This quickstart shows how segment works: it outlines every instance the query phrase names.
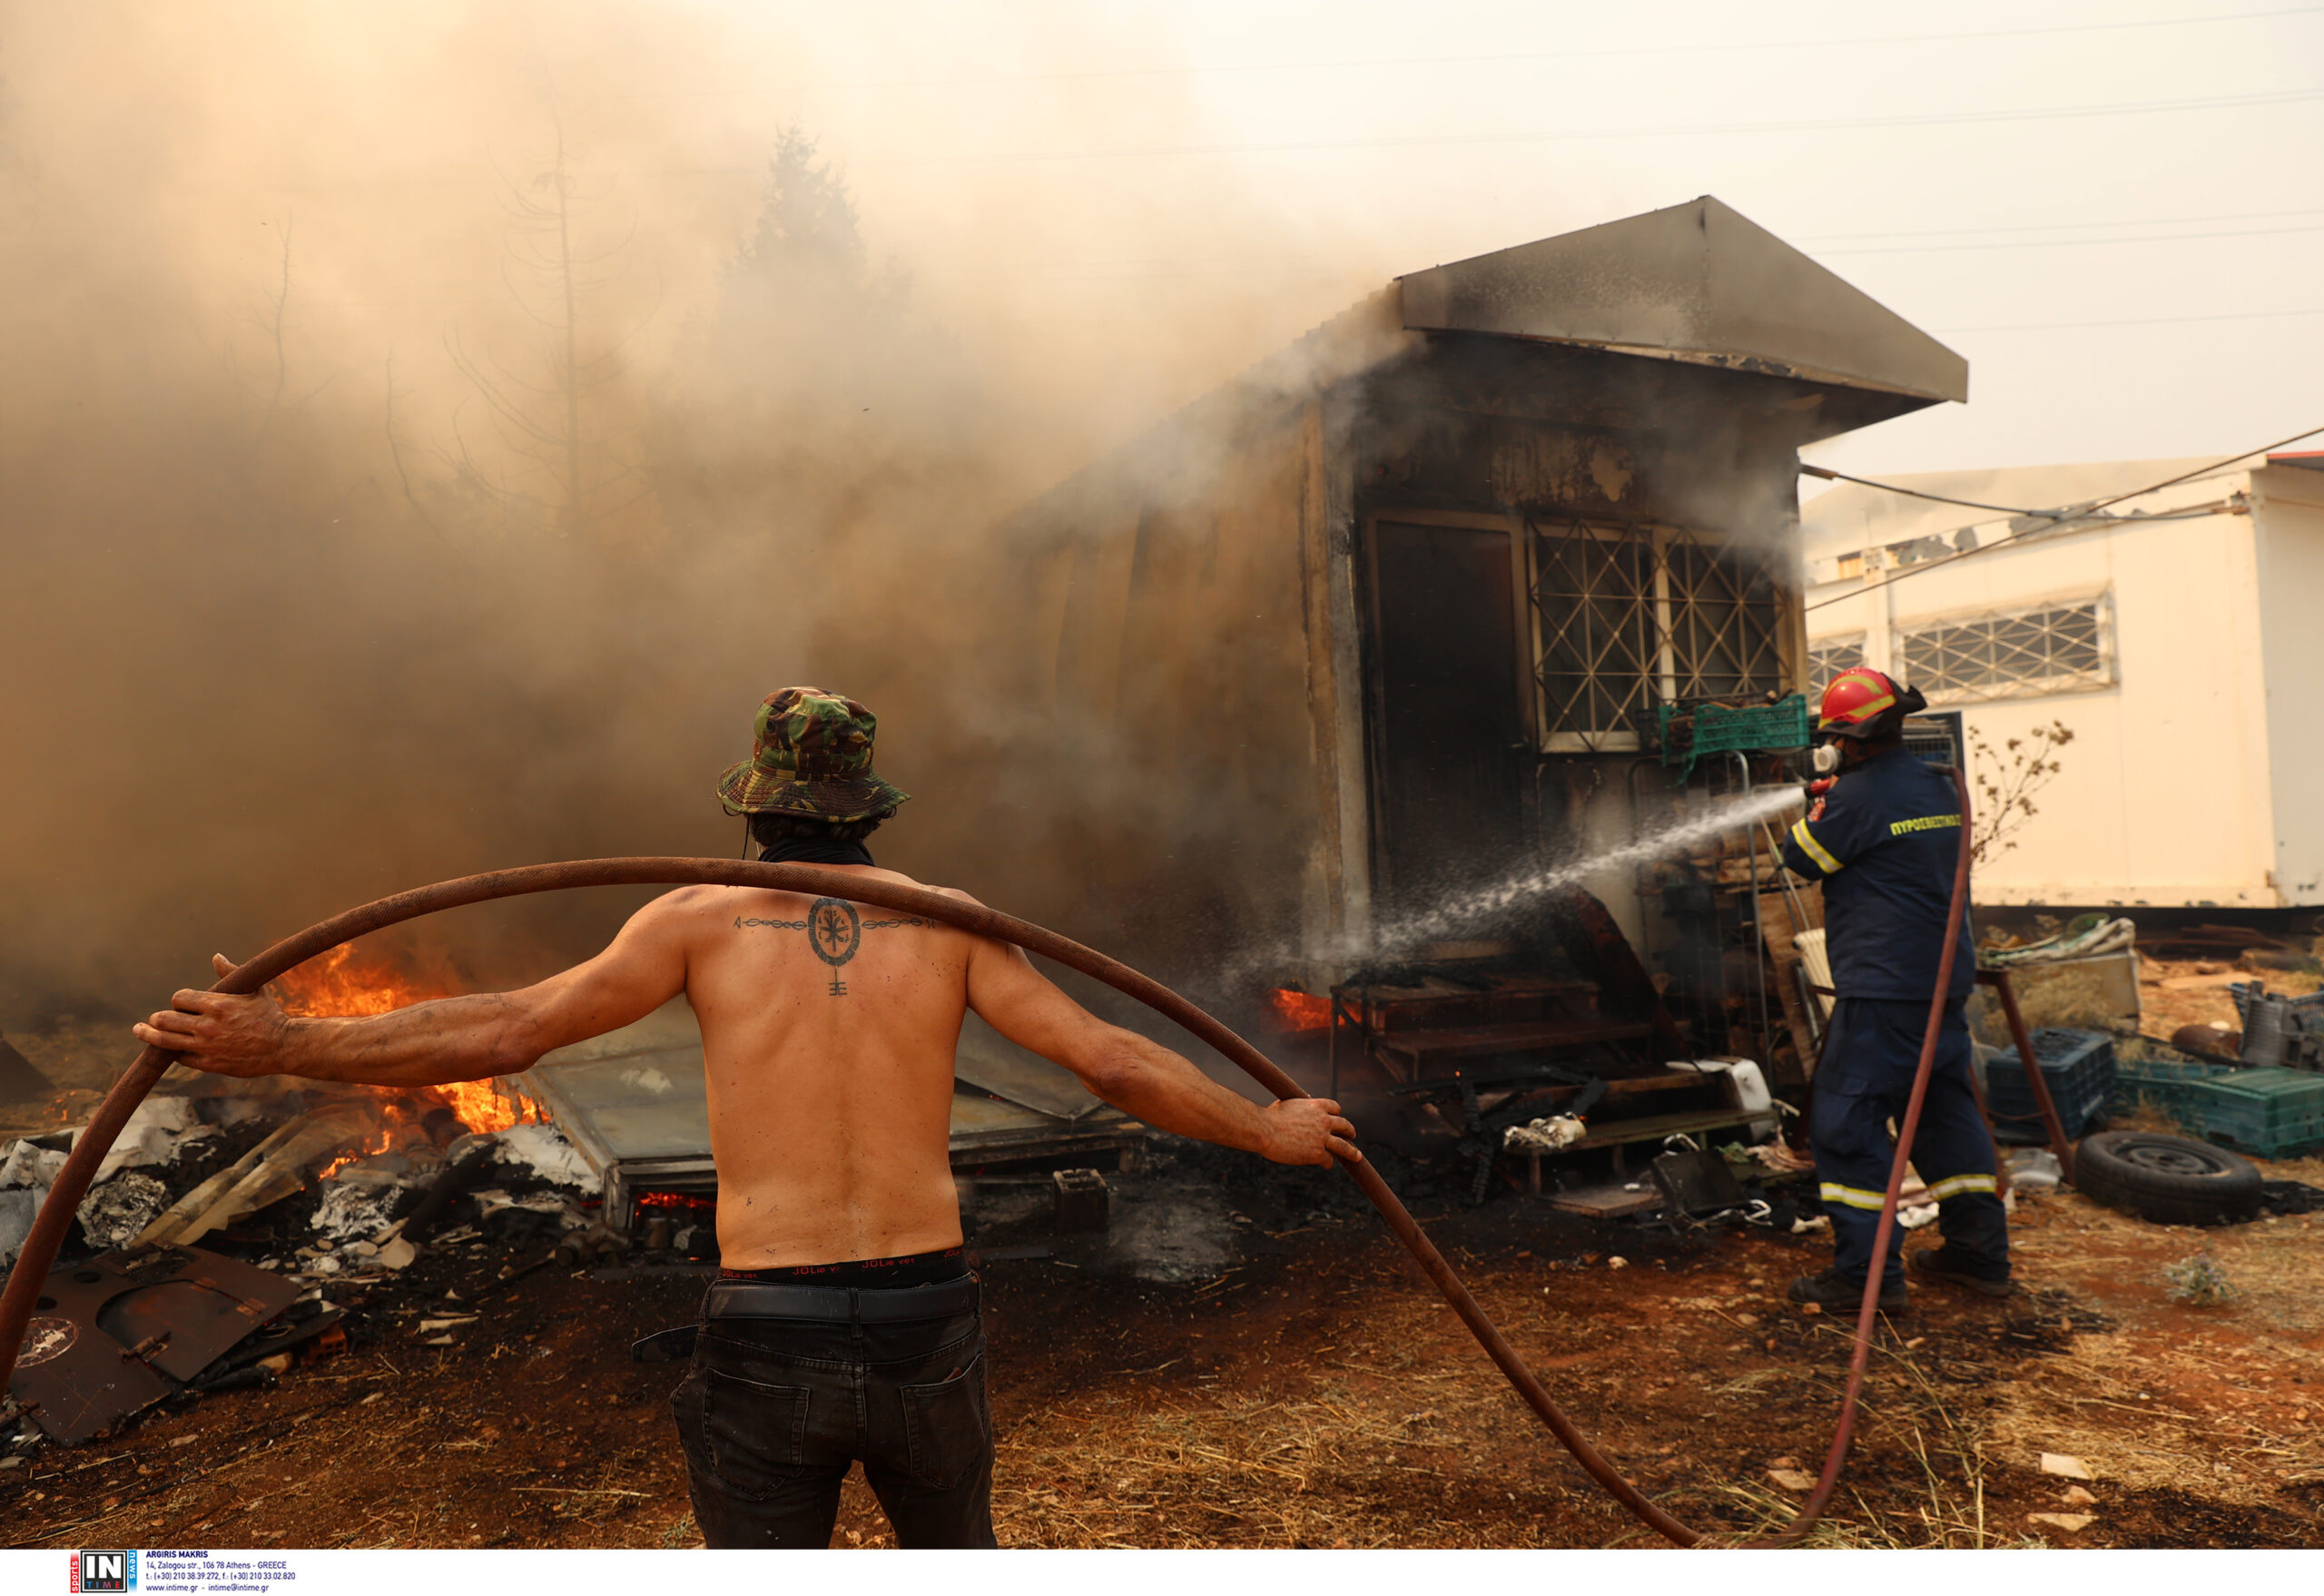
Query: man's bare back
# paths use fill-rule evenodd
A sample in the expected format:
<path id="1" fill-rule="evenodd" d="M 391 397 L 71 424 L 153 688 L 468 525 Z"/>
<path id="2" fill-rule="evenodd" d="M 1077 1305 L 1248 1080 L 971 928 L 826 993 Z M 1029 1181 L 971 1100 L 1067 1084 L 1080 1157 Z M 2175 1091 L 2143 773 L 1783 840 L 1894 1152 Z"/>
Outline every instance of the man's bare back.
<path id="1" fill-rule="evenodd" d="M 991 1443 L 978 1281 L 954 1250 L 963 1238 L 948 1157 L 954 1052 L 970 1008 L 1006 1038 L 1068 1069 L 1101 1099 L 1159 1128 L 1297 1164 L 1360 1158 L 1335 1103 L 1305 1098 L 1256 1107 L 1156 1042 L 1098 1020 L 1037 972 L 1022 951 L 918 916 L 871 910 L 845 897 L 698 885 L 672 892 L 642 908 L 597 957 L 522 991 L 448 999 L 365 1019 L 289 1019 L 267 999 L 182 991 L 135 1032 L 205 1070 L 412 1087 L 519 1073 L 552 1050 L 631 1024 L 683 992 L 701 1022 L 724 1270 L 705 1295 L 686 1376 L 672 1397 L 696 1519 L 709 1545 L 766 1548 L 828 1545 L 844 1476 L 859 1462 L 904 1547 L 991 1547 Z M 794 685 L 770 694 L 753 719 L 753 751 L 715 783 L 720 804 L 746 822 L 764 860 L 812 862 L 843 878 L 918 885 L 874 864 L 862 842 L 910 798 L 872 768 L 876 719 L 863 704 L 819 688 Z"/>
<path id="2" fill-rule="evenodd" d="M 1211 1080 L 1179 1055 L 1094 1017 L 1037 971 L 1021 951 L 946 926 L 837 900 L 751 889 L 690 886 L 643 907 L 599 956 L 523 991 L 444 1000 L 363 1019 L 290 1020 L 268 1000 L 184 991 L 135 1030 L 141 1040 L 184 1052 L 189 1065 L 238 1077 L 278 1073 L 406 1088 L 521 1072 L 548 1051 L 632 1023 L 682 992 L 694 1008 L 703 1033 L 723 1261 L 743 1269 L 905 1256 L 958 1245 L 963 1238 L 948 1157 L 953 1056 L 965 1011 L 971 1007 L 1006 1038 L 1072 1070 L 1099 1098 L 1158 1128 L 1296 1164 L 1360 1158 L 1335 1103 L 1310 1098 L 1259 1107 Z M 832 865 L 833 872 L 909 885 L 911 878 L 873 866 Z"/>

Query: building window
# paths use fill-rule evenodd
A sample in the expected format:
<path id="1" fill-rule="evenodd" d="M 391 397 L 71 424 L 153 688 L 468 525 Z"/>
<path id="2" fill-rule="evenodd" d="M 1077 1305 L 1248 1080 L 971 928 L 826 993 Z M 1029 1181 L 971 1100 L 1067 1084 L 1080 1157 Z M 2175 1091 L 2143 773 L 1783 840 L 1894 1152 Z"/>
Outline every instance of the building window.
<path id="1" fill-rule="evenodd" d="M 1777 639 L 1781 596 L 1767 552 L 1746 550 L 1699 534 L 1659 528 L 1575 523 L 1532 526 L 1529 586 L 1541 747 L 1549 752 L 1636 750 L 1659 701 L 1782 691 L 1787 685 Z"/>
<path id="2" fill-rule="evenodd" d="M 1905 679 L 1935 704 L 2044 695 L 2103 688 L 2117 681 L 2110 595 L 2073 601 L 2056 601 L 2020 609 L 1933 619 L 1896 631 L 1895 655 Z"/>
<path id="3" fill-rule="evenodd" d="M 1863 666 L 1866 663 L 1866 634 L 1855 633 L 1811 639 L 1807 645 L 1809 681 L 1813 686 L 1819 689 L 1843 672 Z"/>

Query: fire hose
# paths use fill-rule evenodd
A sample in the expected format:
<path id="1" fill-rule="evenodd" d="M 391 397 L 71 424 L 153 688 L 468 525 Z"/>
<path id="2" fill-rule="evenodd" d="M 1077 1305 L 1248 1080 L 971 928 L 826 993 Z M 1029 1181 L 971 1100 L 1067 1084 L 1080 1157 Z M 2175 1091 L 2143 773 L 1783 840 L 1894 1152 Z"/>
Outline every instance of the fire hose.
<path id="1" fill-rule="evenodd" d="M 642 857 L 536 865 L 474 875 L 409 891 L 359 906 L 277 942 L 216 981 L 212 992 L 249 996 L 298 965 L 349 941 L 426 914 L 508 897 L 587 887 L 727 885 L 834 897 L 933 920 L 1039 954 L 1105 982 L 1157 1011 L 1229 1059 L 1280 1099 L 1310 1095 L 1254 1046 L 1194 1003 L 1129 967 L 1039 926 L 933 891 L 799 865 L 675 857 Z M 1707 1539 L 1656 1505 L 1600 1453 L 1561 1410 L 1369 1161 L 1343 1162 L 1343 1166 L 1520 1396 L 1591 1477 L 1640 1520 L 1678 1546 L 1700 1546 Z M 148 1045 L 112 1088 L 52 1184 L 0 1298 L 0 1391 L 13 1373 L 35 1302 L 97 1167 L 133 1113 L 181 1054 Z M 1840 1421 L 1818 1483 L 1793 1524 L 1758 1545 L 1789 1545 L 1811 1530 L 1831 1497 L 1851 1443 L 1868 1362 L 1886 1249 L 1937 1046 L 1967 893 L 1969 796 L 1956 772 L 1962 805 L 1963 838 L 1931 1013 L 1891 1172 L 1857 1325 Z"/>

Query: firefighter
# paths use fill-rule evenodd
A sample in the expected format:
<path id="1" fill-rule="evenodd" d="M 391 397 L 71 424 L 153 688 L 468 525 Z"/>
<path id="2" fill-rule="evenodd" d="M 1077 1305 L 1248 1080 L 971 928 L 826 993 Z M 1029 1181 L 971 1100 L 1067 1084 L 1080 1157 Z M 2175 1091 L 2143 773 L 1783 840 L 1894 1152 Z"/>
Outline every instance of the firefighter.
<path id="1" fill-rule="evenodd" d="M 1808 1116 L 1810 1145 L 1836 1246 L 1832 1267 L 1792 1283 L 1792 1300 L 1851 1310 L 1861 1302 L 1896 1147 L 1889 1127 L 1905 1117 L 1935 990 L 1962 835 L 1961 804 L 1951 776 L 1905 750 L 1904 723 L 1926 699 L 1875 670 L 1845 671 L 1827 685 L 1819 707 L 1817 769 L 1837 771 L 1784 842 L 1783 862 L 1800 877 L 1823 883 L 1827 950 L 1837 1001 Z M 1915 1254 L 1915 1272 L 1995 1297 L 2008 1295 L 2011 1270 L 2005 1214 L 1997 1192 L 1994 1147 L 1974 1091 L 1965 1004 L 1976 967 L 1965 912 L 1932 1071 L 1911 1158 L 1938 1205 L 1942 1247 Z M 1907 1300 L 1900 1227 L 1892 1230 L 1878 1304 L 1886 1311 L 1902 1310 Z"/>

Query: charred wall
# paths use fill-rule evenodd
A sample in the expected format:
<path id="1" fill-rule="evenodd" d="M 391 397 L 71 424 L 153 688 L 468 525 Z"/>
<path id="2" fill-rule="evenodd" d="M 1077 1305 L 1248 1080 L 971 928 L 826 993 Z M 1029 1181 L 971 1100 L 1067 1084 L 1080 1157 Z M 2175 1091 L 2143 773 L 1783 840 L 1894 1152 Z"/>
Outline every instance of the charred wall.
<path id="1" fill-rule="evenodd" d="M 1053 870 L 1026 882 L 1026 911 L 1195 990 L 1234 997 L 1240 987 L 1221 973 L 1240 951 L 1296 934 L 1303 878 L 1318 818 L 1306 695 L 1301 527 L 1304 464 L 1300 408 L 1295 403 L 1213 407 L 1128 457 L 1091 468 L 1017 517 L 1019 606 L 1006 624 L 1011 679 L 1041 714 L 1012 757 L 1049 763 L 1084 786 L 1085 799 L 1049 824 Z"/>
<path id="2" fill-rule="evenodd" d="M 990 757 L 1020 769 L 1069 771 L 1084 799 L 1039 819 L 1041 866 L 1011 882 L 1011 904 L 1228 1006 L 1289 975 L 1329 980 L 1366 958 L 1373 931 L 1381 714 L 1366 530 L 1383 513 L 1479 518 L 1512 528 L 1553 518 L 1696 527 L 1789 554 L 1797 444 L 1817 430 L 1822 399 L 1811 383 L 1504 339 L 1440 334 L 1302 393 L 1260 383 L 1234 384 L 1074 477 L 1011 519 L 990 596 L 990 670 L 1019 714 L 1010 737 Z M 1640 755 L 1521 754 L 1521 856 L 1526 862 L 1627 836 L 1633 823 L 1623 778 Z M 1524 633 L 1513 614 L 1508 648 L 1512 678 L 1529 674 Z M 1636 905 L 1614 905 L 1636 931 Z"/>

